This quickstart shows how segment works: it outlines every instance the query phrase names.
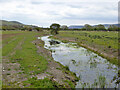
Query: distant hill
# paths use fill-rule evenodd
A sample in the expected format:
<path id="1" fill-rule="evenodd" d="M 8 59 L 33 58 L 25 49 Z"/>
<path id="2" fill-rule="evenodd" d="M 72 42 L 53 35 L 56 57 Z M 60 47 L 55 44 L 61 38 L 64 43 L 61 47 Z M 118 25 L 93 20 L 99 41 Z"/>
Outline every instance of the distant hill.
<path id="1" fill-rule="evenodd" d="M 85 26 L 79 25 L 72 25 L 67 28 L 72 29 L 80 29 L 84 27 Z"/>
<path id="2" fill-rule="evenodd" d="M 118 27 L 120 26 L 117 24 L 103 24 L 107 29 L 110 25 L 114 25 Z"/>
<path id="3" fill-rule="evenodd" d="M 39 26 L 30 25 L 26 25 L 17 21 L 12 21 L 0 20 L 0 22 L 1 22 L 3 23 L 0 25 L 0 26 L 1 27 L 1 25 L 3 26 L 0 29 L 5 30 L 20 30 L 31 29 L 29 28 L 34 29 L 38 27 Z"/>
<path id="4" fill-rule="evenodd" d="M 71 25 L 67 28 L 72 29 L 80 29 L 84 27 L 84 25 Z M 120 28 L 120 25 L 116 24 L 101 24 L 105 26 L 105 28 L 107 28 L 111 25 L 114 25 L 118 27 L 119 26 Z M 91 26 L 95 26 L 97 25 L 93 25 Z"/>
<path id="5" fill-rule="evenodd" d="M 17 21 L 8 21 L 14 24 L 23 24 Z"/>
<path id="6" fill-rule="evenodd" d="M 0 20 L 1 23 L 2 21 L 2 25 L 8 25 L 6 26 L 13 25 L 25 25 L 17 21 L 12 21 Z"/>

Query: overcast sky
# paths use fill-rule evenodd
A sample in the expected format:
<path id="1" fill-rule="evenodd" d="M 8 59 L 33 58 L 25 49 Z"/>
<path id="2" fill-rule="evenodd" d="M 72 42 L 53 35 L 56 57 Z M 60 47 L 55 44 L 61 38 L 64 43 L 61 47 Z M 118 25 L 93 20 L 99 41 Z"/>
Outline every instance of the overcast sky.
<path id="1" fill-rule="evenodd" d="M 108 24 L 113 23 L 117 23 L 118 21 L 118 1 L 120 0 L 0 0 L 0 13 L 1 19 L 11 21 L 19 21 L 25 24 L 29 24 L 41 26 L 45 27 L 49 27 L 52 23 L 58 23 L 62 25 L 75 25 L 94 24 L 104 24 L 104 23 Z"/>

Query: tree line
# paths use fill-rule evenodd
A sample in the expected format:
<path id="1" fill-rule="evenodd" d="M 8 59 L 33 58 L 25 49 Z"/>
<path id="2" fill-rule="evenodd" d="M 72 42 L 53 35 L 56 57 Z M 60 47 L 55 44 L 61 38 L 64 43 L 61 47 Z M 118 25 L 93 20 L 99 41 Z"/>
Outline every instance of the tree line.
<path id="1" fill-rule="evenodd" d="M 73 30 L 88 31 L 119 31 L 120 29 L 120 27 L 119 27 L 115 25 L 109 25 L 109 26 L 107 29 L 104 25 L 100 24 L 95 26 L 88 25 L 90 24 L 85 24 L 84 27 L 83 27 L 79 29 L 68 29 L 70 28 L 66 25 L 61 25 L 56 23 L 52 23 L 54 24 L 51 24 L 49 28 L 44 28 L 36 26 L 28 25 L 2 25 L 0 28 L 2 30 L 21 30 L 26 31 L 24 30 L 31 31 L 35 30 L 38 31 L 47 30 L 51 30 L 51 33 L 56 33 L 57 35 L 58 30 Z"/>
<path id="2" fill-rule="evenodd" d="M 101 24 L 93 26 L 89 25 L 90 24 L 85 24 L 83 28 L 77 29 L 70 29 L 65 25 L 61 26 L 61 28 L 59 29 L 64 30 L 77 30 L 90 31 L 119 31 L 120 29 L 120 27 L 119 27 L 115 25 L 110 25 L 106 28 L 105 26 Z"/>

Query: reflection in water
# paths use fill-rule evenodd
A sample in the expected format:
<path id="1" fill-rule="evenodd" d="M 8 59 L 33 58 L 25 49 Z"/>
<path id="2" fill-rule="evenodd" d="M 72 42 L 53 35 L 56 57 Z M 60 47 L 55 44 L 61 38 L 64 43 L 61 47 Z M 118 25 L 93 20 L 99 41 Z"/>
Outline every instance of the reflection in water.
<path id="1" fill-rule="evenodd" d="M 64 43 L 60 42 L 59 44 L 53 44 L 51 45 L 49 41 L 51 41 L 51 39 L 47 38 L 50 36 L 45 36 L 41 38 L 45 43 L 45 48 L 52 50 L 52 56 L 54 59 L 54 60 L 59 62 L 65 66 L 68 66 L 70 71 L 74 72 L 77 76 L 78 77 L 80 78 L 79 82 L 77 82 L 76 88 L 83 88 L 81 87 L 88 88 L 100 88 L 107 87 L 111 88 L 118 87 L 115 83 L 116 81 L 112 79 L 116 76 L 117 76 L 118 68 L 118 67 L 110 63 L 105 59 L 90 51 L 82 47 L 78 47 L 75 43 Z"/>
<path id="2" fill-rule="evenodd" d="M 49 41 L 51 46 L 52 45 L 60 44 L 60 42 L 59 41 L 51 40 Z"/>

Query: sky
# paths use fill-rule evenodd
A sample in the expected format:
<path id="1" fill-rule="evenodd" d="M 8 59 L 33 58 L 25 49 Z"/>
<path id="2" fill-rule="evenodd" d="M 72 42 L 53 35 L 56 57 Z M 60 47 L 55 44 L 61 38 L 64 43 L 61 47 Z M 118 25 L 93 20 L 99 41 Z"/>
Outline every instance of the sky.
<path id="1" fill-rule="evenodd" d="M 68 25 L 66 26 L 73 25 L 80 25 L 89 24 L 93 25 L 98 24 L 109 24 L 118 23 L 118 1 L 120 0 L 0 0 L 0 7 L 1 5 L 0 12 L 0 19 L 4 20 L 13 21 L 18 21 L 22 23 L 32 25 L 36 25 L 42 27 L 48 27 L 53 23 L 58 23 L 61 25 Z"/>

